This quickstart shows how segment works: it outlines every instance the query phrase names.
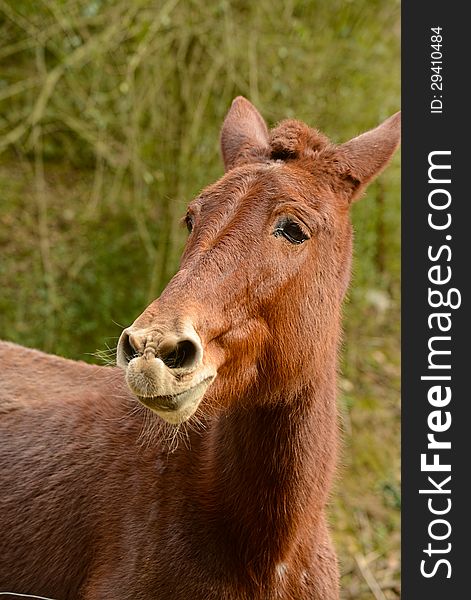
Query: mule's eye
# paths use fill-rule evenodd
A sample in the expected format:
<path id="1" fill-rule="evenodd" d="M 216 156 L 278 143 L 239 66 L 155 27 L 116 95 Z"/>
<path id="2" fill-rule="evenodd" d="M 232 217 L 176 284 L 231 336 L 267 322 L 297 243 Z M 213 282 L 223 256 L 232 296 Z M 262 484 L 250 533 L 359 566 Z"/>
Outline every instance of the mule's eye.
<path id="1" fill-rule="evenodd" d="M 284 219 L 278 223 L 273 234 L 277 237 L 282 236 L 292 244 L 300 244 L 304 242 L 309 239 L 309 235 L 305 232 L 299 223 L 293 220 L 289 219 Z"/>
<path id="2" fill-rule="evenodd" d="M 184 220 L 189 233 L 191 233 L 193 230 L 194 224 L 193 217 L 189 214 L 187 214 Z"/>

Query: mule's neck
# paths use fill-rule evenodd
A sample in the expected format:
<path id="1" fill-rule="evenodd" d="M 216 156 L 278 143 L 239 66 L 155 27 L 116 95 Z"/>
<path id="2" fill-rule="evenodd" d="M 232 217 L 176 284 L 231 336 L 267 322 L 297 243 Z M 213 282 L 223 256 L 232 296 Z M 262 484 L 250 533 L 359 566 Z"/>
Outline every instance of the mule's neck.
<path id="1" fill-rule="evenodd" d="M 265 397 L 254 389 L 242 406 L 235 406 L 221 417 L 210 432 L 203 462 L 205 475 L 203 483 L 208 509 L 213 512 L 226 533 L 238 560 L 265 570 L 282 561 L 308 537 L 315 535 L 316 523 L 322 514 L 328 494 L 335 461 L 337 442 L 337 431 L 335 397 L 335 365 L 331 364 L 320 377 L 315 377 L 301 388 L 288 392 L 271 393 Z"/>

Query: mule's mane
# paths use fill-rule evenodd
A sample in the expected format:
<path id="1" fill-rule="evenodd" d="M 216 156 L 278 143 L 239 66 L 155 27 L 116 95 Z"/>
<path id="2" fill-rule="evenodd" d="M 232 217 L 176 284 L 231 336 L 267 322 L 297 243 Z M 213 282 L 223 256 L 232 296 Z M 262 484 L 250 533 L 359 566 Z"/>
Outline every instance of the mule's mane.
<path id="1" fill-rule="evenodd" d="M 335 152 L 336 146 L 330 142 L 329 138 L 318 130 L 310 127 L 301 121 L 290 119 L 285 119 L 276 125 L 273 129 L 269 130 L 265 127 L 265 139 L 254 145 L 251 140 L 242 135 L 237 140 L 237 145 L 228 142 L 222 147 L 226 149 L 226 154 L 232 161 L 232 166 L 240 166 L 255 163 L 265 163 L 273 161 L 299 161 L 299 166 L 307 168 L 312 167 L 312 161 L 325 155 L 327 159 Z"/>
<path id="2" fill-rule="evenodd" d="M 310 127 L 300 121 L 288 119 L 281 122 L 280 124 L 270 131 L 270 159 L 277 159 L 286 160 L 304 158 L 316 158 L 320 150 L 330 146 L 330 141 L 326 136 L 317 130 Z"/>

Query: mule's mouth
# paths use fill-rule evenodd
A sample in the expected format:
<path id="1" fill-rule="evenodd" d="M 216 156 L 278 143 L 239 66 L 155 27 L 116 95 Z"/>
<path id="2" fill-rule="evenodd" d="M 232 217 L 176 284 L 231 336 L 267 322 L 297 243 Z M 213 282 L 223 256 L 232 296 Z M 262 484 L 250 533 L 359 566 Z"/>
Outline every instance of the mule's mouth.
<path id="1" fill-rule="evenodd" d="M 216 375 L 210 375 L 195 385 L 187 389 L 172 395 L 162 395 L 144 396 L 136 394 L 139 401 L 145 406 L 157 414 L 166 421 L 172 424 L 179 424 L 189 419 L 195 412 L 205 392 L 214 379 Z"/>
<path id="2" fill-rule="evenodd" d="M 187 321 L 175 325 L 172 331 L 148 328 L 138 328 L 134 325 L 124 330 L 118 343 L 117 362 L 124 369 L 126 383 L 133 394 L 138 398 L 139 402 L 168 422 L 177 425 L 189 419 L 196 411 L 208 387 L 216 377 L 217 369 L 211 362 L 204 364 L 203 359 L 203 345 L 191 322 Z"/>

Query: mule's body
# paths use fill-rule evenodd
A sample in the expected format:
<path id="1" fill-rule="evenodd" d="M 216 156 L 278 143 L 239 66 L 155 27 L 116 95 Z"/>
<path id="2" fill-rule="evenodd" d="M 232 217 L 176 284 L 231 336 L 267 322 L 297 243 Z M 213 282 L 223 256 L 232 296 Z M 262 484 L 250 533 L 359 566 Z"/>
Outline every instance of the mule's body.
<path id="1" fill-rule="evenodd" d="M 289 558 L 289 563 L 266 561 L 264 544 L 279 543 L 276 525 L 265 533 L 271 538 L 254 545 L 253 564 L 242 564 L 228 519 L 226 489 L 209 480 L 208 447 L 227 431 L 227 426 L 213 427 L 210 440 L 195 431 L 170 454 L 166 443 L 146 443 L 141 436 L 147 426 L 144 411 L 132 412 L 133 398 L 127 388 L 121 369 L 93 366 L 56 357 L 0 341 L 0 363 L 2 367 L 0 398 L 1 481 L 0 590 L 42 595 L 59 600 L 152 600 L 308 598 L 324 599 L 336 596 L 337 578 L 335 557 L 326 532 L 323 512 L 313 513 L 312 530 Z M 269 510 L 275 510 L 272 497 L 260 498 L 262 494 L 278 494 L 276 479 L 283 475 L 283 485 L 292 474 L 282 472 L 293 465 L 276 464 L 282 456 L 269 456 L 270 465 L 264 464 L 263 445 L 270 445 L 282 425 L 283 415 L 275 410 L 274 414 L 252 415 L 260 461 L 255 460 L 250 448 L 242 443 L 240 462 L 241 494 L 254 500 L 252 514 L 246 514 L 248 533 L 258 538 L 264 525 L 262 501 L 270 502 Z M 249 440 L 245 414 L 239 430 L 229 427 L 231 443 Z M 219 464 L 219 476 L 227 466 Z"/>
<path id="2" fill-rule="evenodd" d="M 335 467 L 337 440 L 335 389 L 342 300 L 350 277 L 352 234 L 348 208 L 368 183 L 386 164 L 399 142 L 399 116 L 394 116 L 377 128 L 337 147 L 320 133 L 296 121 L 285 121 L 270 133 L 258 111 L 243 98 L 237 98 L 227 116 L 220 136 L 226 175 L 191 203 L 185 220 L 190 233 L 179 271 L 164 291 L 121 336 L 117 350 L 118 369 L 84 365 L 8 344 L 0 344 L 0 591 L 35 594 L 61 600 L 338 600 L 338 566 L 326 524 L 325 511 Z"/>

